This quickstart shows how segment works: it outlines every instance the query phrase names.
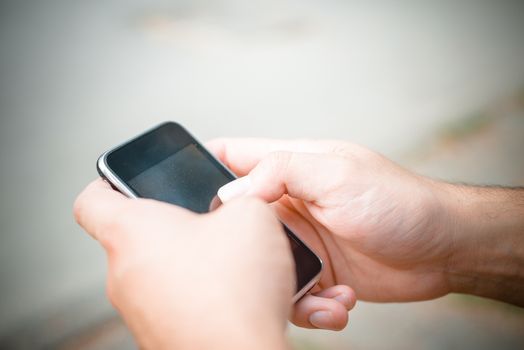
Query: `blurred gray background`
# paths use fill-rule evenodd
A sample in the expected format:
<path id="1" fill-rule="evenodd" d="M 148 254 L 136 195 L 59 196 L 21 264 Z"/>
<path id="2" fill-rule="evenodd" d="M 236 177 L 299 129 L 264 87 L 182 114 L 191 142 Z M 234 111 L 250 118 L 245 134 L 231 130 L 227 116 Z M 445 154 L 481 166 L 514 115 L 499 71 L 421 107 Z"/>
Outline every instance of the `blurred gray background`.
<path id="1" fill-rule="evenodd" d="M 0 348 L 126 349 L 135 347 L 130 336 L 104 297 L 105 257 L 97 245 L 75 225 L 71 212 L 74 198 L 87 182 L 96 177 L 95 160 L 101 152 L 164 120 L 178 120 L 202 140 L 220 136 L 241 136 L 335 138 L 350 140 L 377 150 L 415 171 L 446 180 L 485 184 L 524 185 L 524 1 L 438 1 L 362 2 L 335 0 L 234 0 L 0 1 Z M 508 305 L 465 296 L 452 295 L 435 301 L 405 304 L 358 303 L 346 331 L 336 333 L 289 328 L 296 349 L 524 349 L 524 311 Z"/>

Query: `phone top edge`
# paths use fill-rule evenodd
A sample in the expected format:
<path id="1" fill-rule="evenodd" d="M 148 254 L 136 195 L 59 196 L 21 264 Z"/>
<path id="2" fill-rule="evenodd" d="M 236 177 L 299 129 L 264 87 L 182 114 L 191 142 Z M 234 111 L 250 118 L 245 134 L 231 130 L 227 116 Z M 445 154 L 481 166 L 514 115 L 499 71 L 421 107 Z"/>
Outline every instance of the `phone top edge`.
<path id="1" fill-rule="evenodd" d="M 107 164 L 106 160 L 107 156 L 110 151 L 107 151 L 101 155 L 98 159 L 97 164 L 97 169 L 101 177 L 108 182 L 113 186 L 120 192 L 126 196 L 130 198 L 138 198 L 138 197 L 131 188 L 130 188 L 111 170 Z"/>
<path id="2" fill-rule="evenodd" d="M 108 150 L 101 155 L 102 156 L 100 157 L 105 156 L 106 159 L 108 155 L 122 148 L 128 144 L 133 142 L 145 136 L 162 127 L 170 124 L 181 128 L 185 131 L 187 132 L 187 131 L 183 126 L 176 122 L 172 121 L 164 121 L 154 126 L 149 128 L 142 132 L 130 138 L 126 141 L 121 143 L 114 147 Z"/>
<path id="3" fill-rule="evenodd" d="M 108 152 L 107 151 L 103 153 L 98 157 L 98 158 L 96 162 L 96 168 L 99 175 L 101 177 L 105 179 L 105 174 L 102 172 L 101 167 L 101 163 L 105 163 L 105 159 Z"/>
<path id="4" fill-rule="evenodd" d="M 125 194 L 133 193 L 134 198 L 138 197 L 110 168 L 107 162 L 107 159 L 109 155 L 121 149 L 143 137 L 165 126 L 170 125 L 180 129 L 192 138 L 197 144 L 201 146 L 206 153 L 218 163 L 235 179 L 238 177 L 219 159 L 206 148 L 203 143 L 199 140 L 182 125 L 179 123 L 171 120 L 167 120 L 147 129 L 143 132 L 129 139 L 106 151 L 100 155 L 97 161 L 97 171 L 100 176 L 106 180 L 110 181 L 112 185 Z"/>

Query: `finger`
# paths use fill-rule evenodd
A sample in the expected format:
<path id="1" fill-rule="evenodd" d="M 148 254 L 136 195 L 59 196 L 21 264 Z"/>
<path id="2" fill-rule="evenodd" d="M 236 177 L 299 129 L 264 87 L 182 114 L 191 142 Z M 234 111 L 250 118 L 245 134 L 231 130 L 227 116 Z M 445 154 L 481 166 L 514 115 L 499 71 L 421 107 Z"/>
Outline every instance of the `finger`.
<path id="1" fill-rule="evenodd" d="M 291 321 L 298 326 L 306 328 L 314 328 L 334 330 L 341 330 L 347 325 L 348 319 L 348 312 L 355 304 L 355 297 L 353 292 L 347 286 L 336 286 L 327 289 L 316 295 L 310 294 L 301 299 L 294 307 L 292 319 Z"/>
<path id="2" fill-rule="evenodd" d="M 356 303 L 356 297 L 355 293 L 349 286 L 343 285 L 336 285 L 312 294 L 319 297 L 334 299 L 344 306 L 348 311 L 354 307 Z"/>
<path id="3" fill-rule="evenodd" d="M 348 319 L 347 311 L 351 310 L 354 306 L 356 302 L 355 294 L 350 287 L 342 285 L 338 285 L 326 289 L 318 293 L 308 295 L 301 299 L 294 307 L 294 313 L 291 321 L 298 326 L 309 328 L 314 328 L 334 330 L 341 330 L 347 325 Z"/>
<path id="4" fill-rule="evenodd" d="M 217 138 L 209 141 L 205 143 L 206 147 L 218 158 L 235 173 L 239 176 L 244 176 L 256 166 L 260 160 L 272 152 L 281 151 L 311 153 L 328 153 L 346 143 L 340 141 L 330 140 L 310 140 L 306 139 L 284 140 L 257 138 Z"/>
<path id="5" fill-rule="evenodd" d="M 262 159 L 251 171 L 248 175 L 231 182 L 219 189 L 218 195 L 223 202 L 242 195 L 251 195 L 256 196 L 268 202 L 272 202 L 281 198 L 284 194 L 288 194 L 292 197 L 306 201 L 315 201 L 319 202 L 326 199 L 326 195 L 333 186 L 337 186 L 336 176 L 337 172 L 344 169 L 343 160 L 338 157 L 308 153 L 274 152 Z"/>
<path id="6" fill-rule="evenodd" d="M 117 243 L 126 242 L 140 242 L 145 236 L 140 234 L 134 236 L 133 232 L 163 232 L 163 223 L 167 220 L 172 220 L 176 218 L 179 225 L 190 224 L 190 220 L 196 217 L 196 214 L 184 208 L 150 199 L 131 199 L 112 189 L 110 185 L 101 179 L 90 183 L 78 197 L 74 205 L 74 215 L 79 224 L 108 251 L 113 251 Z"/>
<path id="7" fill-rule="evenodd" d="M 77 198 L 74 204 L 74 215 L 77 222 L 81 226 L 95 239 L 100 240 L 99 235 L 102 227 L 106 226 L 114 218 L 116 213 L 128 203 L 129 199 L 120 193 L 113 190 L 107 182 L 99 178 L 88 185 Z"/>

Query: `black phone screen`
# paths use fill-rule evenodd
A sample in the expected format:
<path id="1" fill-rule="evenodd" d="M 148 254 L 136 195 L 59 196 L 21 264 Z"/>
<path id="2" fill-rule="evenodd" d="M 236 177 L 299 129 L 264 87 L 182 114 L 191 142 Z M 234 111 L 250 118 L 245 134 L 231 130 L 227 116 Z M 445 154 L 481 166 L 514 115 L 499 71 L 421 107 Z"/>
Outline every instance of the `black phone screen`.
<path id="1" fill-rule="evenodd" d="M 206 213 L 221 205 L 216 193 L 220 187 L 235 179 L 234 175 L 211 155 L 200 143 L 178 124 L 170 122 L 161 125 L 145 134 L 138 137 L 108 153 L 106 160 L 107 165 L 138 197 L 154 199 L 183 207 L 198 213 Z M 321 260 L 306 246 L 284 225 L 285 230 L 290 240 L 296 267 L 297 279 L 297 291 L 299 291 L 321 271 Z"/>
<path id="2" fill-rule="evenodd" d="M 199 213 L 205 213 L 215 208 L 218 199 L 216 190 L 232 180 L 214 166 L 198 148 L 195 144 L 190 144 L 158 163 L 128 181 L 129 186 L 141 197 L 146 197 L 178 205 Z"/>

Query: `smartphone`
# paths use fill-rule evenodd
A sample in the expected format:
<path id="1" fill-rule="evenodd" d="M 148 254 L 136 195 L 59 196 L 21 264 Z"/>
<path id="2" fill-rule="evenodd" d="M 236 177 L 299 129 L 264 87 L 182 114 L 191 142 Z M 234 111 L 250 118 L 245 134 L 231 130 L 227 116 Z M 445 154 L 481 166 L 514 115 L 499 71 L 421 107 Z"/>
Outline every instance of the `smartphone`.
<path id="1" fill-rule="evenodd" d="M 162 201 L 186 208 L 198 213 L 205 213 L 213 210 L 221 204 L 217 194 L 219 188 L 237 177 L 177 122 L 166 122 L 102 154 L 97 161 L 97 169 L 101 177 L 110 183 L 113 188 L 132 198 L 148 198 Z M 289 239 L 296 268 L 296 293 L 292 301 L 296 302 L 318 282 L 322 268 L 322 260 L 287 227 L 282 225 Z"/>

